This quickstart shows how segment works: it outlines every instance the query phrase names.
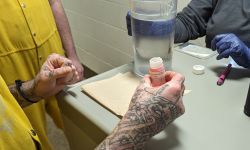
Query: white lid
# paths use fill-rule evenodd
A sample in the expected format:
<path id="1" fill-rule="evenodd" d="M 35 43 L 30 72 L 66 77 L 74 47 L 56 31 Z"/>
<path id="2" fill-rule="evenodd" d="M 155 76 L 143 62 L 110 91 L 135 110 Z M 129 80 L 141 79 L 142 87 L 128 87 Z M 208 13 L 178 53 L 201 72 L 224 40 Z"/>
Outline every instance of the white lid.
<path id="1" fill-rule="evenodd" d="M 150 62 L 150 68 L 154 68 L 153 69 L 161 67 L 163 65 L 163 61 L 161 57 L 154 57 L 152 58 L 151 58 L 149 62 Z"/>
<path id="2" fill-rule="evenodd" d="M 204 74 L 205 70 L 205 67 L 201 65 L 194 65 L 193 68 L 192 72 L 195 74 L 200 75 L 200 74 Z"/>

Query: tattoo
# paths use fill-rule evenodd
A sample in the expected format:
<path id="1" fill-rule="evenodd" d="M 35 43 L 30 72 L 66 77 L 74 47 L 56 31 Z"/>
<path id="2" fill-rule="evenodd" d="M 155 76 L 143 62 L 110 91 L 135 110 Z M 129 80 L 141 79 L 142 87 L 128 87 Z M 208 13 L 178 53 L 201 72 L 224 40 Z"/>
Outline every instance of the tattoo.
<path id="1" fill-rule="evenodd" d="M 54 75 L 54 71 L 51 71 L 48 66 L 47 67 L 46 65 L 42 67 L 42 69 L 45 73 L 45 74 L 47 77 L 52 78 Z"/>
<path id="2" fill-rule="evenodd" d="M 54 76 L 54 72 L 53 71 L 49 71 L 47 76 L 51 78 Z"/>
<path id="3" fill-rule="evenodd" d="M 166 91 L 166 88 L 170 87 L 169 84 L 165 84 L 162 88 L 158 90 L 156 94 L 158 95 L 162 94 L 165 89 Z"/>
<path id="4" fill-rule="evenodd" d="M 145 144 L 150 138 L 164 129 L 167 125 L 173 121 L 183 113 L 180 108 L 177 107 L 175 103 L 159 95 L 170 85 L 166 85 L 160 89 L 153 97 L 151 92 L 146 91 L 146 94 L 150 94 L 152 96 L 145 96 L 145 90 L 139 87 L 133 97 L 128 111 L 111 135 L 106 138 L 106 140 L 101 143 L 96 149 L 106 150 L 113 149 L 144 149 Z M 138 101 L 139 98 L 142 101 Z M 180 98 L 179 96 L 176 101 Z"/>
<path id="5" fill-rule="evenodd" d="M 10 87 L 9 85 L 9 89 L 12 94 L 15 98 L 21 107 L 23 107 L 28 106 L 30 102 L 26 101 L 19 93 L 17 90 L 15 85 L 11 85 Z"/>
<path id="6" fill-rule="evenodd" d="M 48 66 L 44 66 L 43 69 L 45 71 L 49 70 Z"/>
<path id="7" fill-rule="evenodd" d="M 72 66 L 72 63 L 64 61 L 66 62 L 64 63 L 66 67 L 67 66 Z"/>
<path id="8" fill-rule="evenodd" d="M 45 76 L 46 76 L 50 78 L 52 78 L 54 76 L 54 72 L 50 70 L 48 66 L 42 66 L 42 70 L 45 72 Z"/>

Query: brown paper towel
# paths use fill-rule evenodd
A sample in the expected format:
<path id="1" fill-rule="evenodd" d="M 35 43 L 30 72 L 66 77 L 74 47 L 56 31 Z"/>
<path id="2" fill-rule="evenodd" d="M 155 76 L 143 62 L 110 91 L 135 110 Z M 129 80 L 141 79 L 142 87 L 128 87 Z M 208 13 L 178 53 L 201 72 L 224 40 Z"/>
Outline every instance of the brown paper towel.
<path id="1" fill-rule="evenodd" d="M 128 108 L 131 99 L 139 83 L 140 79 L 140 78 L 130 72 L 126 72 L 128 73 L 123 73 L 125 74 L 120 73 L 110 78 L 83 85 L 81 87 L 83 91 L 93 98 L 98 102 L 104 106 L 117 115 L 122 116 L 125 114 Z"/>

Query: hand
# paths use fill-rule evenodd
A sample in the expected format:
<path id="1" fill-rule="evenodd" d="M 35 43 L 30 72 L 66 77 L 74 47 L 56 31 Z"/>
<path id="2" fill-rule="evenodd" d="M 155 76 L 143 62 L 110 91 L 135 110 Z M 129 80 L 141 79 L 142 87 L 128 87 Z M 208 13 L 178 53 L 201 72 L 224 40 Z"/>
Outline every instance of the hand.
<path id="1" fill-rule="evenodd" d="M 227 58 L 230 56 L 233 58 L 236 63 L 246 68 L 248 68 L 250 65 L 250 51 L 249 49 L 236 35 L 232 34 L 220 34 L 222 35 L 218 35 L 212 40 L 211 45 L 211 47 L 214 51 L 216 48 L 219 54 L 217 57 L 218 61 L 219 60 L 223 58 Z"/>
<path id="2" fill-rule="evenodd" d="M 82 65 L 77 56 L 76 57 L 72 58 L 74 57 L 70 58 L 72 57 L 68 57 L 72 62 L 72 63 L 76 68 L 76 70 L 78 73 L 79 78 L 76 82 L 80 81 L 84 79 L 84 69 Z"/>
<path id="3" fill-rule="evenodd" d="M 132 114 L 140 118 L 138 119 L 156 126 L 160 127 L 156 132 L 163 130 L 167 124 L 173 121 L 185 112 L 185 110 L 182 99 L 185 88 L 184 83 L 184 76 L 175 72 L 167 71 L 165 74 L 166 82 L 164 85 L 157 87 L 152 87 L 151 84 L 150 76 L 146 75 L 139 86 L 138 86 L 130 104 L 129 109 L 127 114 L 131 115 Z"/>
<path id="4" fill-rule="evenodd" d="M 165 127 L 175 119 L 184 113 L 185 110 L 182 99 L 185 87 L 183 83 L 184 83 L 184 77 L 178 73 L 172 72 L 166 72 L 166 82 L 164 85 L 157 87 L 152 87 L 149 75 L 146 75 L 140 84 L 137 88 L 133 96 L 128 110 L 122 119 L 114 130 L 111 135 L 106 138 L 96 149 L 143 149 L 147 141 L 153 136 L 164 129 Z"/>
<path id="5" fill-rule="evenodd" d="M 64 88 L 65 85 L 74 83 L 75 81 L 80 79 L 79 78 L 78 73 L 77 74 L 76 69 L 70 60 L 57 54 L 53 54 L 49 56 L 48 57 L 46 61 L 43 65 L 40 71 L 34 80 L 34 93 L 36 96 L 43 97 L 43 98 L 48 97 L 54 95 Z"/>

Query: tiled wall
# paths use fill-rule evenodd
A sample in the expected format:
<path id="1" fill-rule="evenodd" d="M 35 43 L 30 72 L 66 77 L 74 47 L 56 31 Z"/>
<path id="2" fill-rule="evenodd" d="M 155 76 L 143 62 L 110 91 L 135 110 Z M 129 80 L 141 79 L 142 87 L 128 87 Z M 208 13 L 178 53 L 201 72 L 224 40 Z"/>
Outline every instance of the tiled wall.
<path id="1" fill-rule="evenodd" d="M 100 73 L 109 70 L 113 68 L 127 63 L 131 61 L 133 53 L 132 47 L 132 43 L 131 39 L 127 34 L 125 17 L 126 13 L 129 8 L 129 0 L 62 0 L 63 4 L 69 20 L 77 49 L 78 56 L 80 57 L 82 63 L 94 71 Z M 187 4 L 189 0 L 178 0 L 178 10 L 181 10 Z"/>

